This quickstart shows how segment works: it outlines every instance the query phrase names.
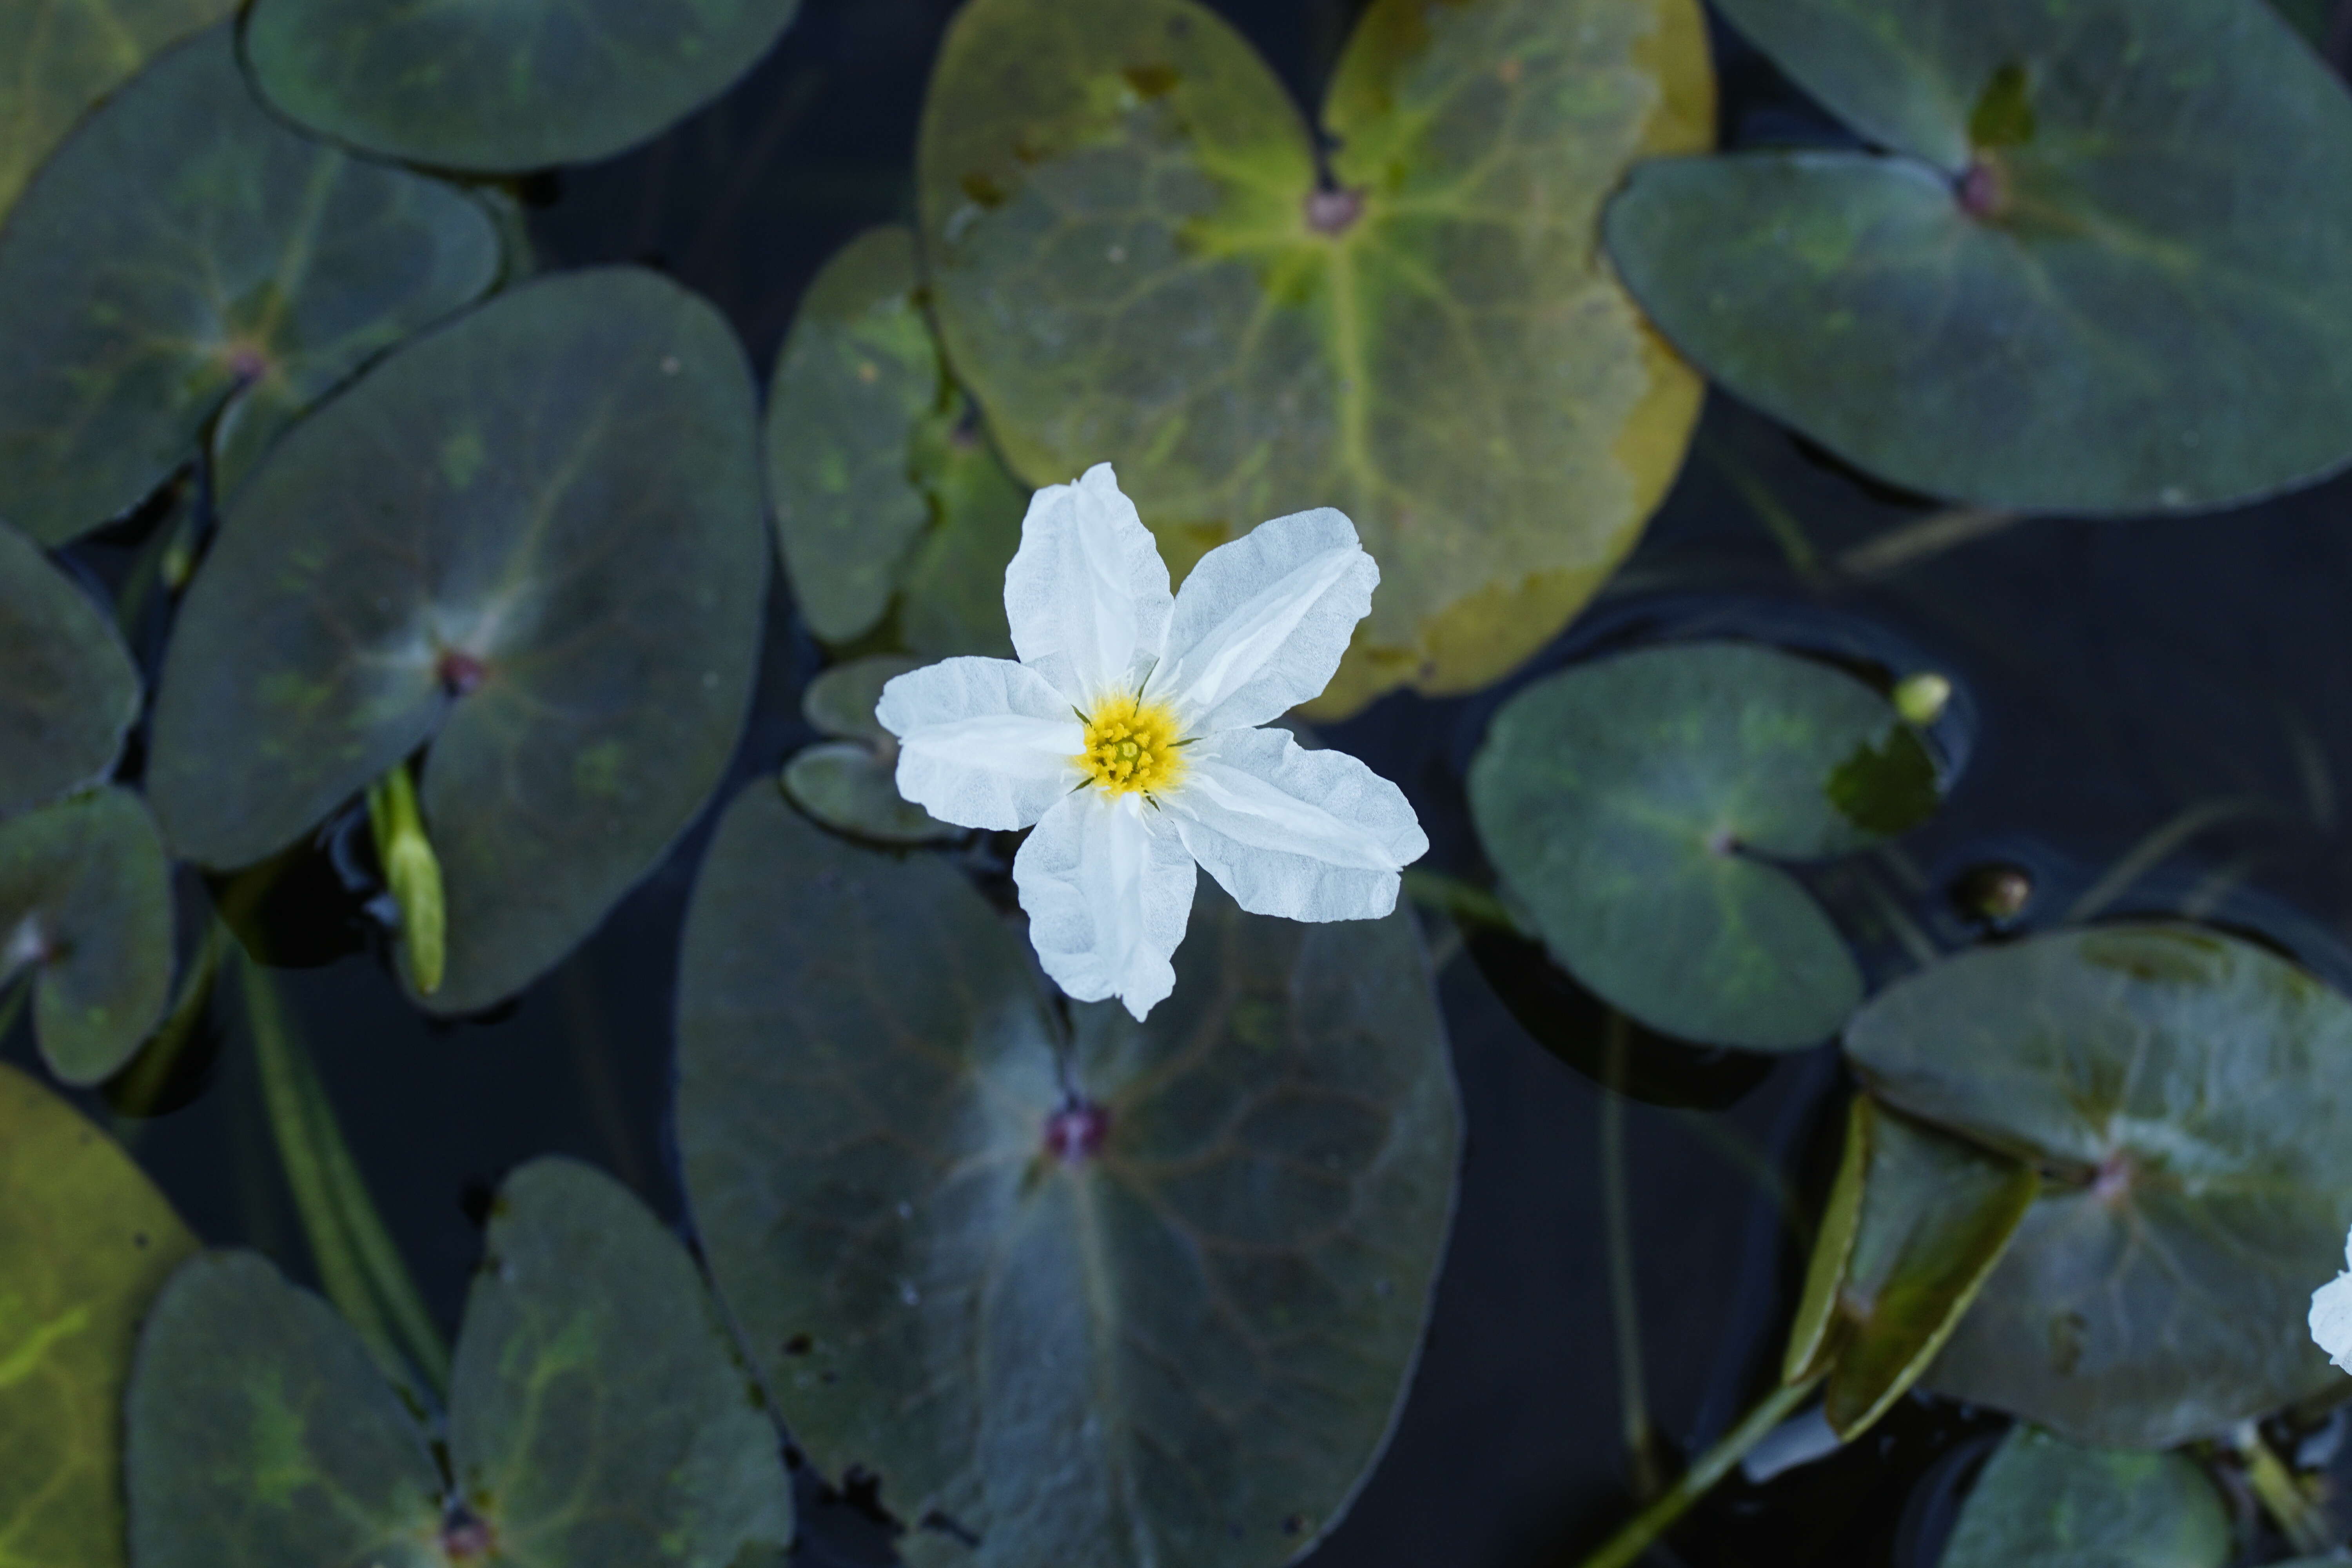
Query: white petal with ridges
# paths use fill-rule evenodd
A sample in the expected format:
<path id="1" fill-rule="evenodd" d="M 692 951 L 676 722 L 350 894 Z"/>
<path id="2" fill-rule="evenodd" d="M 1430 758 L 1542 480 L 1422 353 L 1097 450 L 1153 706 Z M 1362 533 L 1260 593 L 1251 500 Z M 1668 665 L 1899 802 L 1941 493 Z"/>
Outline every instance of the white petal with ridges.
<path id="1" fill-rule="evenodd" d="M 1197 879 L 1192 858 L 1161 814 L 1136 795 L 1116 796 L 1087 787 L 1049 810 L 1020 848 L 1013 868 L 1020 902 L 1030 918 L 1030 937 L 1046 973 L 1072 998 L 1088 1002 L 1117 996 L 1139 1021 L 1174 988 L 1171 955 L 1184 936 Z"/>
<path id="2" fill-rule="evenodd" d="M 1064 697 L 1038 673 L 1008 660 L 967 657 L 951 658 L 898 676 L 884 686 L 876 718 L 900 741 L 895 782 L 900 795 L 942 821 L 974 828 L 1010 830 L 1032 826 L 1083 779 L 1076 760 L 1084 744 L 1084 729 Z"/>
<path id="3" fill-rule="evenodd" d="M 1280 730 L 1242 730 L 1214 735 L 1190 751 L 1184 780 L 1162 802 L 1187 849 L 1246 910 L 1308 921 L 1379 918 L 1394 909 L 1402 868 L 1427 851 L 1427 841 L 1402 792 L 1351 756 L 1339 752 L 1305 750 Z"/>
<path id="4" fill-rule="evenodd" d="M 1176 599 L 1166 637 L 1166 653 L 1150 678 L 1150 696 L 1172 704 L 1196 734 L 1261 725 L 1321 693 L 1338 668 L 1357 624 L 1368 614 L 1380 571 L 1343 512 L 1325 508 L 1273 520 L 1207 553 L 1188 575 Z"/>
<path id="5" fill-rule="evenodd" d="M 2352 1373 L 2352 1273 L 2342 1274 L 2313 1294 L 2309 1313 L 2309 1328 L 2314 1340 L 2339 1368 Z M 2347 1266 L 2352 1266 L 2352 1236 L 2347 1236 Z"/>
<path id="6" fill-rule="evenodd" d="M 1023 525 L 1022 542 L 1006 573 L 1004 598 L 1011 635 L 1022 662 L 1039 672 L 1073 704 L 1087 710 L 1110 691 L 1132 692 L 1158 658 L 1172 605 L 1166 567 L 1131 501 L 1118 489 L 1110 465 L 1100 463 L 1073 484 L 1047 487 L 1034 492 Z"/>

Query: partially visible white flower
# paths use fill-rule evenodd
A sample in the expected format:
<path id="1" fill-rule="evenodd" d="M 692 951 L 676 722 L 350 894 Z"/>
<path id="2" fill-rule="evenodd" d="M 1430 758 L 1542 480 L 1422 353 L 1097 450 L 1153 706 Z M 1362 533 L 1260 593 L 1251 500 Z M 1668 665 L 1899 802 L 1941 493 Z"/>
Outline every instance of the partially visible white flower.
<path id="1" fill-rule="evenodd" d="M 2340 1368 L 2352 1373 L 2352 1272 L 2344 1273 L 2314 1293 L 2308 1319 L 2312 1337 Z M 2347 1268 L 2352 1268 L 2352 1236 L 2347 1236 Z"/>
<path id="2" fill-rule="evenodd" d="M 1186 930 L 1199 865 L 1251 912 L 1313 921 L 1383 917 L 1395 907 L 1402 868 L 1427 851 L 1427 841 L 1402 792 L 1348 754 L 1302 749 L 1286 731 L 1258 728 L 1324 690 L 1369 606 L 1379 572 L 1345 515 L 1327 508 L 1275 520 L 1205 554 L 1175 596 L 1153 540 L 1106 463 L 1034 496 L 1005 583 L 1005 605 L 1019 661 L 959 657 L 898 677 L 884 689 L 877 716 L 901 741 L 896 777 L 899 794 L 943 821 L 984 829 L 1035 828 L 1015 857 L 1014 879 L 1044 969 L 1074 999 L 1119 998 L 1139 1020 L 1174 988 L 1171 958 Z"/>

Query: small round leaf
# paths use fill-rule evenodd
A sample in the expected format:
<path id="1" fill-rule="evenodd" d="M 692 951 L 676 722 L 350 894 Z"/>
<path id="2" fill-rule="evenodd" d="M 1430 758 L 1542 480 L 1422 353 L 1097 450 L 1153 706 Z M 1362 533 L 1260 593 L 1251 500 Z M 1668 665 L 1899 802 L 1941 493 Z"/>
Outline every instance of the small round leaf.
<path id="1" fill-rule="evenodd" d="M 166 52 L 79 128 L 33 179 L 0 236 L 0 517 L 47 546 L 65 542 L 131 509 L 195 457 L 201 435 L 212 429 L 218 490 L 226 494 L 279 431 L 333 386 L 410 332 L 478 297 L 498 279 L 497 233 L 483 206 L 444 184 L 354 159 L 290 132 L 250 98 L 225 23 Z"/>
<path id="2" fill-rule="evenodd" d="M 1846 1050 L 1878 1098 L 1911 1114 L 2042 1167 L 2047 1179 L 2011 1245 L 1927 1379 L 1954 1396 L 2010 1410 L 2079 1441 L 2137 1447 L 2167 1447 L 2340 1382 L 2305 1327 L 2311 1289 L 2337 1273 L 2352 1214 L 2352 1147 L 2337 1132 L 2352 1117 L 2352 1004 L 2283 959 L 2240 939 L 2182 926 L 2129 926 L 2056 932 L 1953 958 L 1886 990 L 1853 1020 Z"/>
<path id="3" fill-rule="evenodd" d="M 924 844 L 961 837 L 963 829 L 939 821 L 900 795 L 895 784 L 894 765 L 868 746 L 853 742 L 826 742 L 804 749 L 791 759 L 782 773 L 782 787 L 795 804 L 818 821 L 839 831 L 883 844 Z"/>
<path id="4" fill-rule="evenodd" d="M 113 767 L 140 704 L 140 684 L 136 669 L 111 623 L 72 580 L 54 567 L 23 534 L 0 524 L 0 818 L 102 778 Z"/>
<path id="5" fill-rule="evenodd" d="M 1937 1568 L 2221 1568 L 2232 1558 L 2234 1544 L 2229 1518 L 2213 1486 L 2197 1464 L 2182 1455 L 2078 1447 L 2046 1432 L 2021 1426 L 2012 1432 L 1989 1461 L 1964 1505 Z"/>

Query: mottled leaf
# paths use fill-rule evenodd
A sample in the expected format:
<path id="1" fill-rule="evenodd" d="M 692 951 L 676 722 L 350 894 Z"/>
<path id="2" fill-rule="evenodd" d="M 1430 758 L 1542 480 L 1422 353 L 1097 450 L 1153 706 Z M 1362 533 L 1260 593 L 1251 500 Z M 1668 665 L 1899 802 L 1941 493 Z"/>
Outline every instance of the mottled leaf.
<path id="1" fill-rule="evenodd" d="M 1767 1050 L 1808 1046 L 1833 1034 L 1861 998 L 1861 974 L 1836 928 L 1780 861 L 1811 862 L 1878 842 L 1876 817 L 1853 818 L 1835 784 L 1858 752 L 1888 746 L 1903 727 L 1888 702 L 1858 680 L 1809 659 L 1751 644 L 1703 643 L 1645 649 L 1572 668 L 1520 691 L 1498 711 L 1468 775 L 1474 822 L 1503 883 L 1526 904 L 1553 955 L 1585 984 L 1647 1026 L 1685 1038 Z"/>
<path id="2" fill-rule="evenodd" d="M 1063 1042 L 1020 935 L 943 859 L 864 852 L 803 824 L 769 790 L 752 787 L 731 808 L 706 862 L 688 922 L 680 991 L 679 1145 L 695 1221 L 719 1286 L 797 1439 L 829 1474 L 861 1465 L 881 1477 L 882 1502 L 915 1528 L 898 1545 L 914 1564 L 1272 1564 L 1298 1555 L 1339 1518 L 1385 1440 L 1415 1356 L 1451 1210 L 1459 1116 L 1427 965 L 1409 917 L 1309 926 L 1244 916 L 1204 879 L 1171 997 L 1140 1026 L 1112 1003 L 1074 1007 L 1075 1037 Z"/>
<path id="3" fill-rule="evenodd" d="M 173 965 L 173 926 L 169 866 L 152 820 L 139 795 L 112 786 L 0 822 L 0 984 L 28 968 L 34 988 L 34 1026 L 44 1059 L 60 1080 L 89 1085 L 109 1077 L 135 1053 L 168 1005 Z"/>
<path id="4" fill-rule="evenodd" d="M 1597 211 L 1635 158 L 1707 144 L 1714 93 L 1699 8 L 1686 0 L 1375 0 L 1342 55 L 1323 109 L 1328 168 L 1285 87 L 1223 21 L 1193 0 L 1074 5 L 1045 0 L 973 0 L 950 26 L 924 116 L 919 157 L 919 206 L 942 338 L 1017 473 L 1042 485 L 1111 459 L 1180 575 L 1205 551 L 1276 515 L 1332 504 L 1351 515 L 1384 574 L 1373 610 L 1320 710 L 1339 715 L 1402 683 L 1445 692 L 1485 685 L 1547 641 L 1614 568 L 1674 476 L 1698 405 L 1700 383 L 1652 336 L 1598 255 Z"/>
<path id="5" fill-rule="evenodd" d="M 300 124 L 370 153 L 439 167 L 481 172 L 514 172 L 602 159 L 653 135 L 722 93 L 765 53 L 794 16 L 799 0 L 467 0 L 462 4 L 418 4 L 414 0 L 257 0 L 247 25 L 246 47 L 259 86 L 274 106 Z"/>
<path id="6" fill-rule="evenodd" d="M 54 546 L 128 510 L 196 456 L 200 437 L 210 430 L 224 494 L 290 420 L 386 347 L 486 291 L 499 273 L 497 233 L 482 206 L 438 182 L 354 159 L 291 132 L 249 97 L 226 23 L 167 51 L 74 132 L 27 186 L 0 238 L 0 519 Z"/>
<path id="7" fill-rule="evenodd" d="M 2234 1544 L 2228 1517 L 2213 1486 L 2196 1464 L 2182 1455 L 2078 1447 L 2048 1433 L 2022 1426 L 2013 1431 L 1987 1464 L 1963 1507 L 1938 1568 L 2221 1568 L 2231 1559 Z"/>
<path id="8" fill-rule="evenodd" d="M 0 524 L 0 817 L 53 799 L 101 778 L 112 768 L 140 707 L 140 679 L 111 623 L 74 581 L 54 567 L 23 534 Z"/>
<path id="9" fill-rule="evenodd" d="M 1952 1395 L 2008 1409 L 2076 1440 L 2137 1447 L 2167 1447 L 2332 1386 L 2339 1378 L 2310 1340 L 2305 1321 L 2311 1290 L 2337 1272 L 2352 1209 L 2352 1146 L 2336 1132 L 2352 1117 L 2352 1004 L 2285 961 L 2239 939 L 2183 926 L 2130 926 L 2059 932 L 1955 957 L 1887 990 L 1854 1017 L 1846 1050 L 1877 1097 L 1908 1113 L 2039 1166 L 2044 1188 L 1927 1380 Z"/>
<path id="10" fill-rule="evenodd" d="M 904 590 L 907 645 L 929 653 L 1011 654 L 1002 610 L 1003 574 L 1016 545 L 1027 492 L 1011 479 L 978 431 L 970 402 L 948 373 L 927 315 L 911 231 L 887 226 L 860 234 L 831 259 L 808 290 L 778 363 L 765 417 L 768 477 L 781 550 L 803 616 L 820 639 L 844 644 L 872 630 Z"/>
<path id="11" fill-rule="evenodd" d="M 255 862 L 286 845 L 422 743 L 431 742 L 420 787 L 425 824 L 442 864 L 447 907 L 447 973 L 428 1005 L 452 1014 L 483 1007 L 519 989 L 560 959 L 654 863 L 700 807 L 730 758 L 750 698 L 768 565 L 761 531 L 753 389 L 734 336 L 709 305 L 645 271 L 615 269 L 557 275 L 509 293 L 404 350 L 293 433 L 235 502 L 184 607 L 161 683 L 149 782 L 169 842 L 189 858 L 223 868 Z"/>
<path id="12" fill-rule="evenodd" d="M 131 1369 L 138 1320 L 172 1269 L 196 1247 L 174 1213 L 122 1150 L 49 1091 L 11 1067 L 0 1063 L 0 1568 L 118 1568 L 125 1562 L 125 1529 L 120 1481 L 121 1406 Z"/>
<path id="13" fill-rule="evenodd" d="M 1609 251 L 1666 334 L 1726 388 L 1889 481 L 1920 491 L 2000 508 L 2092 513 L 2218 507 L 2311 481 L 2352 458 L 2352 280 L 2340 259 L 2352 247 L 2352 99 L 2269 5 L 2228 0 L 1725 0 L 1725 13 L 1803 87 L 1882 151 L 1772 151 L 1643 167 L 1607 215 Z"/>

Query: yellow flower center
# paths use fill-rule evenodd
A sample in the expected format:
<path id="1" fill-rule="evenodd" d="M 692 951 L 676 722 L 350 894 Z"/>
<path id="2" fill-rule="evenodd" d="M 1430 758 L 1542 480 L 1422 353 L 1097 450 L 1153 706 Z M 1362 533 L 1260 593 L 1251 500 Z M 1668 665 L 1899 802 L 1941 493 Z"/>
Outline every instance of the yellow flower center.
<path id="1" fill-rule="evenodd" d="M 1179 745 L 1181 731 L 1173 712 L 1163 707 L 1145 704 L 1129 695 L 1104 700 L 1086 720 L 1085 752 L 1076 759 L 1091 782 L 1114 795 L 1133 793 L 1154 794 L 1168 791 L 1181 778 L 1184 765 Z"/>

